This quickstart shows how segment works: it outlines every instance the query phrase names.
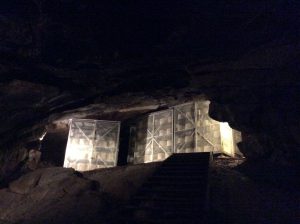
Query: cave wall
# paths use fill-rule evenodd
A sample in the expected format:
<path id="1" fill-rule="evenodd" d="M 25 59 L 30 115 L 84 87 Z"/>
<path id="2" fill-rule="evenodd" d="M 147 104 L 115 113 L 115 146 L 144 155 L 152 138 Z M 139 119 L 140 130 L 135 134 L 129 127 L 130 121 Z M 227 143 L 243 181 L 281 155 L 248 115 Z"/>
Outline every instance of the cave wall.
<path id="1" fill-rule="evenodd" d="M 268 159 L 272 163 L 280 165 L 296 165 L 299 161 L 299 125 L 298 127 L 299 102 L 298 87 L 289 86 L 274 88 L 263 87 L 265 89 L 252 91 L 260 91 L 260 97 L 255 99 L 257 102 L 251 102 L 253 92 L 244 93 L 239 91 L 235 96 L 236 100 L 231 100 L 235 102 L 227 102 L 221 99 L 212 102 L 210 113 L 213 118 L 220 120 L 227 120 L 231 125 L 239 130 L 243 132 L 243 141 L 238 145 L 242 153 L 249 159 L 258 159 L 263 157 Z"/>

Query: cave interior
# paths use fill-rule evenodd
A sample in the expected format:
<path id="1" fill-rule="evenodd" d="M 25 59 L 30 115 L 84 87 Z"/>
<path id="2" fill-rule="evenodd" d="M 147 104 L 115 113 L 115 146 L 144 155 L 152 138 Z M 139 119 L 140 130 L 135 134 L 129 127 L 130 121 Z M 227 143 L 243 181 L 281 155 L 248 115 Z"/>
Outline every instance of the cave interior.
<path id="1" fill-rule="evenodd" d="M 0 198 L 0 223 L 103 223 L 107 223 L 138 189 L 173 152 L 196 152 L 204 138 L 214 145 L 219 144 L 224 148 L 223 142 L 212 143 L 215 139 L 204 133 L 203 123 L 212 122 L 218 124 L 219 136 L 224 123 L 233 129 L 233 147 L 236 153 L 215 152 L 210 173 L 210 206 L 208 223 L 299 223 L 300 109 L 300 16 L 300 2 L 292 0 L 258 1 L 203 0 L 128 1 L 94 0 L 10 0 L 0 5 Z M 115 154 L 100 155 L 96 153 L 85 158 L 95 159 L 100 163 L 92 168 L 64 168 L 65 154 L 73 123 L 84 120 L 95 126 L 94 141 L 96 146 L 106 123 L 116 122 L 116 130 L 108 133 L 116 140 L 110 141 Z M 186 117 L 185 128 L 178 130 L 179 116 L 189 102 L 207 102 L 205 116 L 200 116 L 196 109 Z M 168 112 L 169 125 L 166 131 L 156 127 L 155 117 Z M 150 133 L 151 139 L 137 131 L 143 122 L 147 124 L 142 133 Z M 181 139 L 192 139 L 191 147 L 182 146 Z M 101 165 L 104 157 L 111 162 L 108 169 Z M 199 152 L 216 150 L 211 148 L 203 146 Z M 154 135 L 161 132 L 164 140 Z M 144 144 L 143 150 L 137 151 L 138 146 Z M 84 209 L 90 203 L 94 209 Z M 203 121 L 199 128 L 196 121 Z M 139 217 L 148 217 L 139 213 Z M 151 152 L 147 158 L 147 150 Z"/>

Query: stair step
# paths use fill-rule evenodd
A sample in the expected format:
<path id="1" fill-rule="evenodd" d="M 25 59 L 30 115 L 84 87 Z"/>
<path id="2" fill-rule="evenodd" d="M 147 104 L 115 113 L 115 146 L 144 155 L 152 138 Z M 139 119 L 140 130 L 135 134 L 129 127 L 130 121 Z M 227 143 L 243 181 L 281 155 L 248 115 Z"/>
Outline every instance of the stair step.
<path id="1" fill-rule="evenodd" d="M 166 164 L 169 163 L 187 163 L 185 164 L 194 163 L 198 163 L 203 164 L 211 162 L 206 158 L 178 158 L 180 157 L 176 158 L 172 158 L 168 157 L 170 158 L 166 160 Z"/>
<path id="2" fill-rule="evenodd" d="M 146 220 L 142 221 L 140 220 L 135 222 L 135 221 L 128 222 L 128 224 L 188 224 L 195 224 L 206 223 L 208 222 L 203 222 L 203 217 L 199 217 L 197 218 L 193 217 L 189 218 L 186 217 L 186 218 L 181 219 L 177 217 L 176 218 L 160 219 Z"/>
<path id="3" fill-rule="evenodd" d="M 174 167 L 178 166 L 181 167 L 204 167 L 202 166 L 208 164 L 208 162 L 206 161 L 187 161 L 179 160 L 177 161 L 165 161 L 162 165 L 161 163 L 161 167 L 171 166 Z"/>
<path id="4" fill-rule="evenodd" d="M 114 223 L 143 224 L 161 224 L 166 223 L 170 224 L 199 223 L 204 220 L 203 217 L 204 211 L 206 207 L 209 165 L 210 153 L 195 153 L 187 154 L 184 153 L 180 154 L 174 154 L 162 163 L 153 174 L 131 199 L 129 205 L 121 212 L 125 213 L 116 219 L 121 220 Z"/>
<path id="5" fill-rule="evenodd" d="M 155 202 L 157 201 L 163 203 L 184 203 L 188 201 L 192 202 L 199 201 L 200 201 L 198 197 L 189 198 L 183 197 L 172 198 L 168 197 L 162 197 L 162 196 L 158 198 L 153 197 L 151 198 L 147 198 L 146 196 L 142 195 L 136 195 L 136 196 L 132 198 L 131 202 L 134 203 L 141 201 L 148 201 Z M 201 199 L 203 199 L 202 197 Z"/>
<path id="6" fill-rule="evenodd" d="M 172 191 L 168 192 L 164 191 L 153 191 L 155 192 L 149 191 L 142 191 L 139 195 L 145 198 L 146 196 L 150 200 L 153 198 L 169 198 L 173 197 L 182 198 L 192 199 L 193 197 L 196 198 L 204 197 L 206 194 L 203 192 L 195 192 L 177 191 Z M 205 189 L 202 190 L 205 191 Z"/>
<path id="7" fill-rule="evenodd" d="M 188 169 L 186 170 L 191 169 L 207 169 L 207 167 L 205 167 L 204 168 L 203 163 L 195 163 L 191 164 L 183 163 L 167 163 L 162 165 L 158 168 L 167 169 L 169 168 L 174 169 Z"/>
<path id="8" fill-rule="evenodd" d="M 197 161 L 206 161 L 204 162 L 208 161 L 208 158 L 206 158 L 202 156 L 199 157 L 195 156 L 190 157 L 184 156 L 174 156 L 170 157 L 166 160 L 167 162 L 172 161 L 190 161 L 188 162 Z"/>
<path id="9" fill-rule="evenodd" d="M 143 219 L 139 218 L 133 218 L 129 220 L 125 218 L 121 217 L 119 217 L 118 221 L 114 223 L 117 224 L 121 223 L 124 224 L 184 224 L 188 223 L 189 224 L 193 224 L 208 223 L 206 219 L 201 215 L 199 214 L 197 218 L 197 216 L 181 217 L 148 217 Z"/>
<path id="10" fill-rule="evenodd" d="M 205 176 L 195 176 L 183 175 L 179 176 L 179 175 L 174 176 L 168 175 L 156 175 L 150 178 L 149 177 L 149 181 L 154 181 L 152 180 L 158 181 L 156 180 L 171 181 L 181 182 L 190 181 L 206 181 L 207 179 L 207 177 Z"/>
<path id="11" fill-rule="evenodd" d="M 205 186 L 201 186 L 193 187 L 189 186 L 184 188 L 183 187 L 173 186 L 164 186 L 158 185 L 153 187 L 149 187 L 143 186 L 142 189 L 141 187 L 139 192 L 163 192 L 170 193 L 168 192 L 179 193 L 195 193 L 202 192 L 207 188 Z"/>
<path id="12" fill-rule="evenodd" d="M 177 169 L 162 169 L 158 171 L 154 174 L 156 175 L 157 174 L 171 174 L 175 175 L 179 174 L 180 175 L 184 174 L 193 175 L 202 175 L 206 173 L 207 173 L 208 170 L 206 169 L 203 170 L 199 169 L 195 170 L 197 169 L 192 170 L 191 168 L 191 170 Z"/>
<path id="13" fill-rule="evenodd" d="M 204 162 L 210 161 L 206 158 L 194 157 L 195 158 L 191 157 L 175 157 L 171 156 L 173 157 L 169 157 L 163 162 L 174 162 L 172 161 L 176 162 L 180 161 L 185 162 L 193 162 L 206 161 Z"/>
<path id="14" fill-rule="evenodd" d="M 139 199 L 147 200 L 145 199 L 151 200 L 155 198 L 158 198 L 162 200 L 168 200 L 175 197 L 178 198 L 185 198 L 190 200 L 194 198 L 197 199 L 203 198 L 206 196 L 206 192 L 196 192 L 198 193 L 192 192 L 189 193 L 185 192 L 180 192 L 182 193 L 176 192 L 170 192 L 170 193 L 162 191 L 163 192 L 156 192 L 154 193 L 150 192 L 147 194 L 141 194 L 136 196 L 136 198 L 141 198 Z"/>
<path id="15" fill-rule="evenodd" d="M 173 212 L 179 211 L 177 212 L 186 211 L 198 211 L 203 208 L 204 204 L 197 203 L 187 203 L 183 205 L 184 204 L 172 204 L 174 205 L 168 204 L 155 204 L 155 203 L 151 205 L 150 204 L 146 205 L 133 205 L 125 207 L 128 209 L 146 210 L 150 210 L 157 211 L 155 210 L 168 211 L 175 211 Z"/>
<path id="16" fill-rule="evenodd" d="M 193 186 L 198 186 L 203 184 L 203 180 L 204 182 L 207 178 L 208 177 L 199 178 L 194 180 L 184 181 L 179 181 L 175 179 L 171 182 L 169 182 L 163 181 L 163 178 L 159 178 L 161 177 L 157 178 L 150 179 L 145 183 L 141 186 L 170 186 L 188 186 L 186 185 Z"/>
<path id="17" fill-rule="evenodd" d="M 136 214 L 141 213 L 143 213 L 149 217 L 150 217 L 153 219 L 172 219 L 177 218 L 184 219 L 194 217 L 200 217 L 203 212 L 200 211 L 200 209 L 196 210 L 158 210 L 154 208 L 153 209 L 149 208 L 145 209 L 137 209 L 133 215 L 135 219 Z"/>
<path id="18" fill-rule="evenodd" d="M 186 208 L 187 207 L 200 207 L 206 204 L 201 201 L 197 200 L 191 201 L 193 200 L 183 201 L 167 201 L 169 200 L 163 201 L 158 201 L 160 200 L 154 201 L 144 201 L 142 202 L 138 201 L 137 200 L 135 204 L 133 201 L 131 205 L 128 205 L 128 208 L 134 208 L 146 206 L 154 206 L 158 208 L 163 208 L 168 207 L 173 208 L 182 207 Z"/>
<path id="19" fill-rule="evenodd" d="M 179 208 L 166 208 L 160 207 L 162 208 L 148 207 L 144 207 L 146 206 L 142 207 L 135 208 L 135 213 L 134 211 L 133 215 L 138 212 L 144 212 L 150 214 L 155 217 L 156 216 L 177 216 L 187 216 L 192 214 L 190 213 L 197 213 L 202 211 L 203 210 L 204 210 L 203 206 L 198 208 L 191 208 L 187 209 Z"/>
<path id="20" fill-rule="evenodd" d="M 160 191 L 167 192 L 184 192 L 188 193 L 193 192 L 197 193 L 198 192 L 202 192 L 202 191 L 207 189 L 207 185 L 201 184 L 203 185 L 192 185 L 194 186 L 186 185 L 185 186 L 183 185 L 163 185 L 147 186 L 142 186 L 137 193 L 143 192 L 145 191 L 162 192 Z"/>

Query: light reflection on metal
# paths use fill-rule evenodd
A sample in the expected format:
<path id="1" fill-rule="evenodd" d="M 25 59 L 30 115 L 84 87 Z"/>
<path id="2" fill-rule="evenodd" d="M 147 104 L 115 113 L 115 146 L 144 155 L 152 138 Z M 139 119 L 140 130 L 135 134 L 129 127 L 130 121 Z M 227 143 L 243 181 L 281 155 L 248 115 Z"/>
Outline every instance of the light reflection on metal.
<path id="1" fill-rule="evenodd" d="M 236 145 L 241 139 L 241 135 L 240 132 L 234 130 L 229 127 L 228 123 L 217 122 L 209 117 L 208 113 L 210 101 L 199 101 L 197 102 L 192 102 L 179 105 L 167 110 L 150 114 L 131 127 L 130 148 L 128 158 L 128 163 L 140 163 L 165 160 L 172 153 L 208 152 L 218 153 L 222 153 L 233 156 L 237 153 L 240 154 Z M 169 148 L 166 152 L 165 147 L 157 139 L 157 133 L 159 133 L 160 139 L 166 139 Z M 163 155 L 162 157 L 156 155 L 155 147 L 158 148 Z M 163 119 L 170 121 L 163 125 Z M 168 134 L 164 131 L 165 127 L 169 130 Z M 159 127 L 154 125 L 160 123 Z M 164 114 L 164 119 L 160 117 Z"/>
<path id="2" fill-rule="evenodd" d="M 232 130 L 227 122 L 220 122 L 220 127 L 221 139 L 223 152 L 228 155 L 233 156 L 234 156 L 234 153 L 233 130 Z"/>
<path id="3" fill-rule="evenodd" d="M 136 126 L 131 128 L 131 136 L 135 139 L 131 139 L 131 152 L 129 156 L 129 160 L 134 163 L 144 163 L 164 160 L 172 154 L 173 150 L 173 114 L 172 110 L 165 110 L 159 112 L 153 113 L 146 117 L 138 121 Z"/>
<path id="4" fill-rule="evenodd" d="M 193 152 L 195 149 L 195 137 L 196 128 L 195 115 L 195 110 L 194 103 L 188 103 L 180 105 L 179 105 L 173 108 L 174 114 L 174 152 L 179 153 L 184 153 Z"/>
<path id="5" fill-rule="evenodd" d="M 104 121 L 94 120 L 78 119 L 74 119 L 69 122 L 70 127 L 69 136 L 65 156 L 64 167 L 71 167 L 79 171 L 93 170 L 99 168 L 112 167 L 117 165 L 118 150 L 119 144 L 119 140 L 120 122 L 114 121 Z"/>
<path id="6" fill-rule="evenodd" d="M 222 151 L 219 122 L 216 121 L 209 117 L 208 110 L 209 112 L 209 106 L 210 102 L 208 101 L 199 101 L 195 103 L 196 121 L 197 125 L 196 126 L 197 133 L 196 138 L 196 151 L 199 152 L 211 152 L 218 153 L 222 152 Z"/>

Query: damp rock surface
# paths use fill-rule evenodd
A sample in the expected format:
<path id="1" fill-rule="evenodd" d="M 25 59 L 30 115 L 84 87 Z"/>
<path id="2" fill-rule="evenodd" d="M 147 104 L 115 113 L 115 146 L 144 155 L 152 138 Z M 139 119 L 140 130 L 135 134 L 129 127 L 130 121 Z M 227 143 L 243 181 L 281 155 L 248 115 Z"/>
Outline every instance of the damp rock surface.
<path id="1" fill-rule="evenodd" d="M 3 198 L 0 203 L 0 220 L 6 220 L 13 223 L 73 223 L 77 223 L 90 221 L 92 217 L 99 217 L 98 213 L 105 210 L 104 208 L 109 201 L 109 197 L 98 190 L 98 184 L 95 184 L 93 180 L 86 179 L 79 175 L 72 169 L 68 169 L 57 167 L 40 169 L 26 174 L 10 184 L 8 188 L 0 190 L 1 198 Z M 101 216 L 99 222 L 101 222 Z"/>

